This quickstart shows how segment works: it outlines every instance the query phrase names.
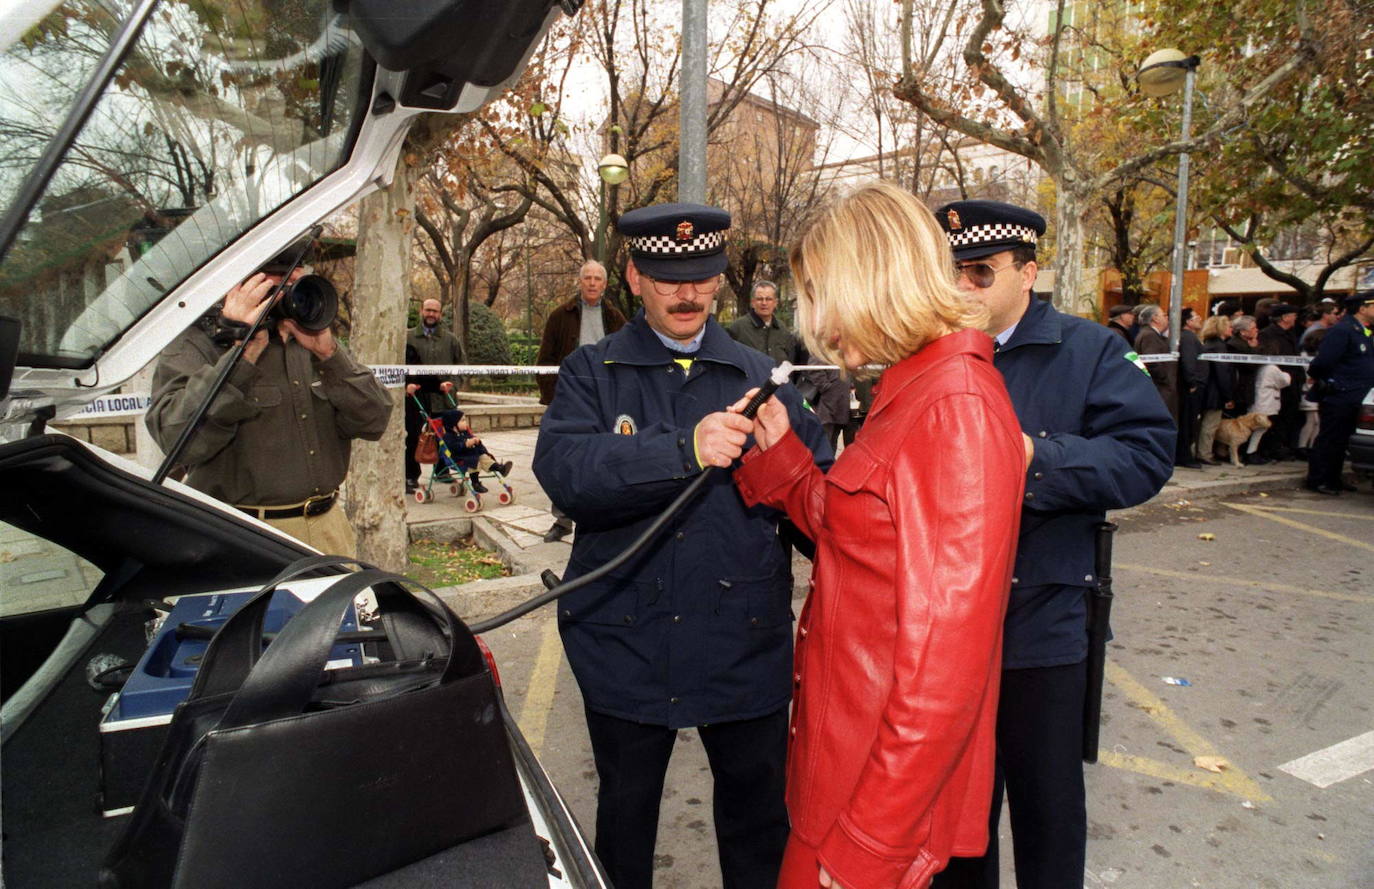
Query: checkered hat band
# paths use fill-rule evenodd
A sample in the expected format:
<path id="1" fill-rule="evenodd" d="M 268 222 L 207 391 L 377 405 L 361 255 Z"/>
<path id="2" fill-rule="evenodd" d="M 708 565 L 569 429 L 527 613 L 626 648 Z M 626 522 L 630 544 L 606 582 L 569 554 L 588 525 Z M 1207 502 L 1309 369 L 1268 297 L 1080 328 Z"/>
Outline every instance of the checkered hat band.
<path id="1" fill-rule="evenodd" d="M 716 231 L 700 234 L 687 241 L 680 241 L 672 236 L 664 235 L 657 235 L 629 238 L 630 249 L 652 257 L 663 256 L 684 256 L 699 255 L 717 251 L 724 245 L 725 231 Z"/>
<path id="2" fill-rule="evenodd" d="M 1024 226 L 997 223 L 988 225 L 973 226 L 960 231 L 952 231 L 947 234 L 952 248 L 960 248 L 985 243 L 1017 241 L 1033 245 L 1037 243 L 1037 235 L 1034 229 Z"/>

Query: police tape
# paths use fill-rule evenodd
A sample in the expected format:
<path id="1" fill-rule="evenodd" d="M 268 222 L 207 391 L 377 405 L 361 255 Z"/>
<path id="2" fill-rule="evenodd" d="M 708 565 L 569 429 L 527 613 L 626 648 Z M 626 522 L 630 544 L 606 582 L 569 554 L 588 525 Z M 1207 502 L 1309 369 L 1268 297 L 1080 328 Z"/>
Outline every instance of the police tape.
<path id="1" fill-rule="evenodd" d="M 1310 363 L 1311 358 L 1307 356 L 1276 356 L 1229 353 L 1203 353 L 1197 356 L 1201 360 L 1225 363 L 1264 364 L 1304 367 Z M 1179 352 L 1138 355 L 1134 356 L 1143 363 L 1156 363 L 1173 362 L 1179 360 Z"/>
<path id="2" fill-rule="evenodd" d="M 74 416 L 78 418 L 88 418 L 96 416 L 118 416 L 145 413 L 151 403 L 151 393 L 129 393 L 97 397 Z"/>
<path id="3" fill-rule="evenodd" d="M 377 365 L 369 367 L 385 388 L 402 388 L 408 377 L 443 375 L 460 377 L 481 376 L 519 376 L 556 375 L 560 369 L 556 366 L 540 365 Z M 151 394 L 139 392 L 97 397 L 72 418 L 77 419 L 133 415 L 146 412 L 151 403 Z M 1203 353 L 1199 359 L 1231 363 L 1270 364 L 1290 366 L 1306 366 L 1311 359 L 1304 356 L 1267 356 L 1226 353 Z M 1161 353 L 1135 356 L 1143 363 L 1154 363 L 1178 360 L 1178 353 Z M 794 372 L 839 370 L 836 365 L 801 365 L 793 368 Z"/>

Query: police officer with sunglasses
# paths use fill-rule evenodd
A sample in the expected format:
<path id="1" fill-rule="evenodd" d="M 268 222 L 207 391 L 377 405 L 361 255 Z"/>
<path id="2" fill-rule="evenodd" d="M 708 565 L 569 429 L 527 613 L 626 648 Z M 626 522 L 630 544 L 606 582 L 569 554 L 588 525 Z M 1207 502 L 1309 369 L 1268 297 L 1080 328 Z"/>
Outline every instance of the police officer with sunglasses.
<path id="1" fill-rule="evenodd" d="M 1157 494 L 1171 474 L 1176 427 L 1136 354 L 1123 339 L 1098 323 L 1062 313 L 1031 294 L 1037 273 L 1036 244 L 1046 229 L 1045 219 L 1031 210 L 999 202 L 975 200 L 950 203 L 935 213 L 952 246 L 959 287 L 982 301 L 991 311 L 988 333 L 996 338 L 995 366 L 1002 372 L 1024 435 L 1034 455 L 1027 472 L 1017 554 L 1004 633 L 1004 657 L 997 730 L 998 764 L 987 853 L 980 858 L 954 858 L 932 886 L 990 889 L 999 883 L 997 832 L 1004 785 L 1010 811 L 1018 889 L 1082 889 L 1086 840 L 1086 806 L 1081 755 L 1087 655 L 1087 598 L 1095 584 L 1094 535 L 1107 510 L 1134 506 Z"/>

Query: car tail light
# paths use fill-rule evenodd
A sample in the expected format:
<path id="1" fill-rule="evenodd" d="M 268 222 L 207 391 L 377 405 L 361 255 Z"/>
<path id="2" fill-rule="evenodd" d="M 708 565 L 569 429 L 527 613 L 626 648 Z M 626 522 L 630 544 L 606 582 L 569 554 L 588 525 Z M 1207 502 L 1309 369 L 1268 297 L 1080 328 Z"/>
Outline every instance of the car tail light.
<path id="1" fill-rule="evenodd" d="M 480 636 L 475 636 L 474 638 L 483 656 L 492 675 L 495 686 L 499 689 L 501 686 L 501 681 L 499 671 L 493 655 L 489 648 Z"/>
<path id="2" fill-rule="evenodd" d="M 1374 431 L 1374 404 L 1363 404 L 1357 419 L 1357 427 L 1360 429 L 1370 430 Z"/>

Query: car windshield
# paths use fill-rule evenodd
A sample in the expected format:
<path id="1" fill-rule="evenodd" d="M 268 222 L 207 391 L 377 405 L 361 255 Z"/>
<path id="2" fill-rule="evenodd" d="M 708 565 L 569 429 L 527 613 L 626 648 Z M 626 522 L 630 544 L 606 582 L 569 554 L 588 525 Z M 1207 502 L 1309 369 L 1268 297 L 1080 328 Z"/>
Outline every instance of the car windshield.
<path id="1" fill-rule="evenodd" d="M 21 319 L 20 364 L 37 367 L 85 368 L 131 325 L 195 270 L 262 219 L 341 165 L 349 152 L 369 70 L 359 42 L 328 0 L 166 0 L 156 4 L 40 196 L 0 267 L 0 313 Z M 0 55 L 0 209 L 9 210 L 130 14 L 144 3 L 86 0 L 59 3 Z"/>

